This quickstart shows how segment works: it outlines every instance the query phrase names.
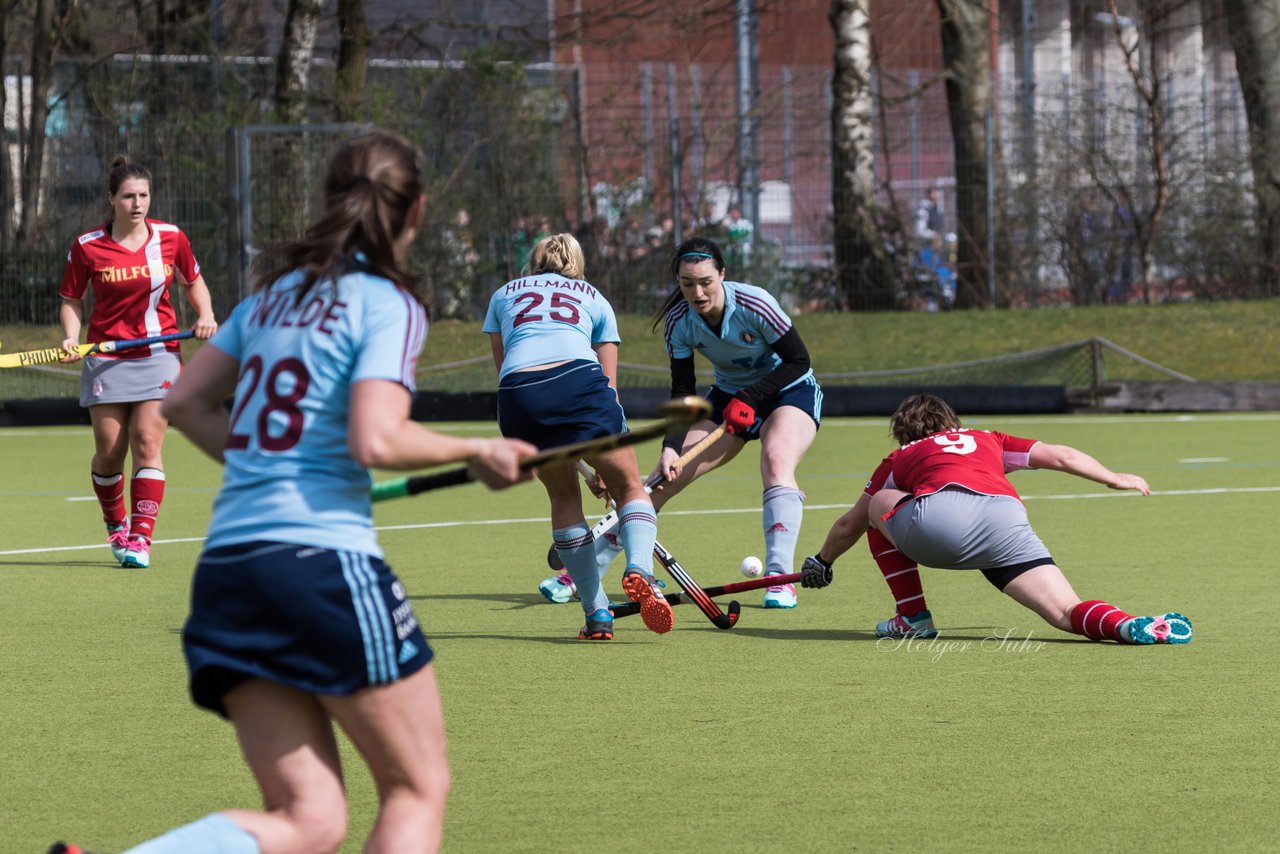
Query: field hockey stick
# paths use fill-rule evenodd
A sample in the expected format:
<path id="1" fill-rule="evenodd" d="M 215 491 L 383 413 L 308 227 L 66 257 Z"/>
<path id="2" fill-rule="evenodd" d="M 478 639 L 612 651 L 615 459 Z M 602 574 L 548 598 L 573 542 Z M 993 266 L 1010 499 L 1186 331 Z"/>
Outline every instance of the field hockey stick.
<path id="1" fill-rule="evenodd" d="M 677 464 L 683 468 L 699 457 L 702 453 L 719 439 L 726 431 L 725 425 L 720 424 L 678 459 Z M 617 508 L 612 508 L 590 529 L 594 539 L 602 536 L 617 523 Z M 563 566 L 552 544 L 548 553 L 548 566 L 555 571 L 563 571 Z M 644 485 L 646 493 L 650 493 L 665 480 L 661 473 L 655 473 Z"/>
<path id="2" fill-rule="evenodd" d="M 720 424 L 688 451 L 680 457 L 677 464 L 683 468 L 699 456 L 726 432 L 726 425 Z M 592 539 L 601 537 L 616 524 L 618 517 L 617 508 L 612 508 L 591 528 Z M 563 572 L 564 568 L 553 543 L 547 552 L 547 563 L 549 568 L 556 572 Z M 660 473 L 656 473 L 644 483 L 646 493 L 650 493 L 666 479 Z M 583 470 L 584 477 L 588 474 Z"/>
<path id="3" fill-rule="evenodd" d="M 829 568 L 824 571 L 807 571 L 769 576 L 721 585 L 703 588 L 703 593 L 709 597 L 714 597 L 798 582 L 807 587 L 819 588 L 829 585 L 833 579 L 833 571 Z M 640 607 L 638 603 L 627 602 L 609 606 L 615 617 L 627 616 L 639 613 Z M 688 598 L 680 593 L 665 594 L 666 601 L 673 606 L 687 603 Z M 805 584 L 805 577 L 809 575 L 809 583 Z"/>
<path id="4" fill-rule="evenodd" d="M 735 625 L 740 613 L 740 604 L 736 601 L 729 602 L 727 614 L 709 597 L 672 554 L 655 540 L 653 552 L 658 561 L 684 591 L 685 596 L 694 602 L 708 619 L 719 629 L 730 629 Z M 679 458 L 680 467 L 688 465 L 725 433 L 724 425 L 720 425 Z M 645 492 L 651 492 L 655 485 L 665 479 L 659 474 L 645 483 Z M 597 526 L 601 536 L 613 524 L 607 515 Z M 608 515 L 617 518 L 616 509 Z"/>
<path id="5" fill-rule="evenodd" d="M 521 460 L 520 468 L 526 472 L 538 467 L 567 463 L 581 456 L 603 452 L 640 443 L 665 434 L 670 428 L 694 423 L 705 418 L 710 413 L 710 403 L 694 395 L 666 402 L 657 410 L 661 420 L 626 433 L 615 434 L 552 448 Z M 467 466 L 433 475 L 403 477 L 374 484 L 371 490 L 371 501 L 380 501 L 417 494 L 440 488 L 468 483 L 475 479 Z"/>
<path id="6" fill-rule="evenodd" d="M 717 628 L 727 630 L 735 626 L 740 614 L 740 603 L 735 600 L 728 602 L 727 611 L 722 611 L 719 606 L 704 589 L 700 587 L 674 557 L 655 541 L 654 554 L 667 572 L 674 578 L 685 594 Z M 639 603 L 633 603 L 639 610 Z"/>
<path id="7" fill-rule="evenodd" d="M 194 331 L 189 330 L 180 332 L 144 338 L 81 344 L 76 348 L 81 356 L 112 353 L 169 341 L 188 339 L 194 337 Z M 0 368 L 24 367 L 58 362 L 68 354 L 60 347 L 0 355 Z"/>

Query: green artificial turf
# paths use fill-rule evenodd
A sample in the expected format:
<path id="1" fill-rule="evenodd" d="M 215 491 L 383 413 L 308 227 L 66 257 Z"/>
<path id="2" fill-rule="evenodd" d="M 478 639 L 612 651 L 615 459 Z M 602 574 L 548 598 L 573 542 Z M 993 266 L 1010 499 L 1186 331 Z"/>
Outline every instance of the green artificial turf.
<path id="1" fill-rule="evenodd" d="M 798 315 L 795 319 L 818 375 L 937 366 L 1022 352 L 1097 337 L 1105 338 L 1137 355 L 1199 380 L 1280 382 L 1280 299 L 1254 301 L 1182 303 L 1173 304 L 937 313 L 903 312 Z M 419 369 L 418 386 L 431 391 L 494 390 L 496 383 L 488 339 L 477 322 L 445 321 L 433 324 Z M 651 318 L 624 315 L 618 319 L 622 342 L 618 356 L 625 365 L 648 365 L 657 370 L 643 371 L 622 367 L 620 386 L 664 386 L 669 380 L 661 335 L 651 331 Z M 0 371 L 0 399 L 78 395 L 78 374 L 74 365 Z M 0 326 L 3 353 L 55 346 L 62 335 L 57 327 Z M 1114 353 L 1104 354 L 1107 378 L 1147 380 L 1168 378 Z M 951 378 L 951 382 L 991 382 L 980 374 L 964 379 Z M 183 345 L 188 357 L 203 344 L 190 340 Z"/>
<path id="2" fill-rule="evenodd" d="M 1277 752 L 1274 615 L 1280 605 L 1273 558 L 1280 548 L 1279 414 L 982 418 L 970 423 L 1082 447 L 1116 469 L 1144 474 L 1157 494 L 1144 498 L 1052 472 L 1015 473 L 1034 525 L 1082 597 L 1106 599 L 1135 613 L 1182 610 L 1196 622 L 1190 646 L 1131 647 L 1089 642 L 1052 630 L 972 573 L 925 570 L 926 593 L 942 635 L 935 642 L 876 641 L 870 629 L 892 612 L 892 599 L 862 544 L 837 563 L 833 587 L 802 592 L 795 612 L 762 611 L 759 592 L 746 594 L 738 627 L 719 632 L 693 607 L 679 607 L 674 632 L 653 636 L 635 617 L 620 619 L 611 644 L 573 641 L 582 617 L 577 604 L 549 605 L 537 593 L 548 539 L 547 502 L 536 483 L 495 494 L 471 485 L 377 506 L 380 538 L 438 655 L 454 781 L 447 817 L 446 852 L 918 851 L 1269 850 L 1280 831 L 1271 774 Z M 113 568 L 96 507 L 88 489 L 89 430 L 66 428 L 0 430 L 4 475 L 0 488 L 0 722 L 6 759 L 0 781 L 0 852 L 33 852 L 62 837 L 107 853 L 219 808 L 256 805 L 256 792 L 226 723 L 190 706 L 178 636 L 219 470 L 172 431 L 165 449 L 168 486 L 150 571 Z M 761 553 L 758 456 L 752 448 L 731 465 L 700 480 L 661 513 L 659 537 L 704 586 L 732 582 L 742 556 Z M 809 499 L 797 557 L 813 552 L 889 446 L 884 419 L 838 419 L 827 422 L 799 472 Z M 343 852 L 357 852 L 376 808 L 368 773 L 346 748 L 352 831 Z M 492 433 L 492 425 L 446 425 L 450 431 Z M 644 468 L 657 446 L 641 447 Z"/>

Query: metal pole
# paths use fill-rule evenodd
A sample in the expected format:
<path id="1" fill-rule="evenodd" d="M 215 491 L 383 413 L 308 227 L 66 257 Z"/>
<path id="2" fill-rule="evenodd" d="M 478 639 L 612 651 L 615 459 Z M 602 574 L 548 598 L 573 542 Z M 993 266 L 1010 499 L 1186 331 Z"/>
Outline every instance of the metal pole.
<path id="1" fill-rule="evenodd" d="M 645 185 L 644 190 L 646 194 L 652 194 L 654 186 L 654 167 L 653 148 L 654 134 L 651 95 L 652 81 L 652 72 L 650 62 L 641 64 L 642 135 L 643 157 L 643 178 Z"/>
<path id="2" fill-rule="evenodd" d="M 913 196 L 922 196 L 920 169 L 920 159 L 921 155 L 919 110 L 920 102 L 918 95 L 919 79 L 919 72 L 915 69 L 909 69 L 907 77 L 909 90 L 911 94 L 909 100 L 909 171 Z"/>
<path id="3" fill-rule="evenodd" d="M 690 79 L 691 145 L 691 180 L 695 194 L 695 222 L 699 221 L 703 215 L 704 193 L 705 143 L 701 112 L 701 99 L 702 95 L 700 67 L 696 64 L 689 67 Z"/>
<path id="4" fill-rule="evenodd" d="M 670 155 L 670 201 L 673 226 L 672 238 L 675 245 L 679 245 L 683 241 L 681 213 L 682 190 L 681 183 L 681 149 L 679 120 L 676 101 L 675 68 L 674 63 L 667 63 L 667 94 Z"/>
<path id="5" fill-rule="evenodd" d="M 994 157 L 993 122 L 992 109 L 988 107 L 984 116 L 985 145 L 986 153 L 986 217 L 987 221 L 988 287 L 989 304 L 992 308 L 996 307 L 997 299 L 996 295 L 995 228 L 995 180 Z"/>
<path id="6" fill-rule="evenodd" d="M 739 177 L 738 201 L 744 217 L 754 225 L 758 225 L 757 204 L 758 181 L 755 119 L 757 50 L 755 5 L 754 0 L 736 0 L 736 69 Z"/>
<path id="7" fill-rule="evenodd" d="M 236 163 L 238 167 L 239 214 L 239 225 L 240 265 L 237 299 L 242 300 L 249 292 L 249 276 L 254 252 L 252 242 L 251 166 L 249 129 L 243 127 L 238 135 Z"/>
<path id="8" fill-rule="evenodd" d="M 1034 308 L 1038 305 L 1040 240 L 1038 221 L 1040 195 L 1038 191 L 1038 148 L 1036 129 L 1036 79 L 1035 0 L 1021 0 L 1021 74 L 1020 99 L 1023 169 L 1026 176 L 1022 195 L 1026 229 L 1029 239 L 1027 280 L 1028 306 Z M 994 235 L 995 222 L 989 212 L 988 219 L 989 227 Z M 989 174 L 993 172 L 989 140 L 988 145 Z"/>
<path id="9" fill-rule="evenodd" d="M 789 201 L 794 198 L 793 188 L 792 153 L 792 89 L 790 68 L 784 65 L 781 70 L 782 100 L 782 158 L 783 180 L 787 188 Z M 792 249 L 793 233 L 793 217 L 794 205 L 791 205 L 786 224 L 785 237 L 788 251 Z"/>
<path id="10" fill-rule="evenodd" d="M 224 30 L 222 10 L 223 6 L 223 0 L 209 0 L 209 14 L 210 18 L 209 27 L 211 47 L 211 76 L 213 87 L 213 101 L 214 111 L 220 114 L 223 108 L 224 100 L 224 77 L 222 61 Z"/>

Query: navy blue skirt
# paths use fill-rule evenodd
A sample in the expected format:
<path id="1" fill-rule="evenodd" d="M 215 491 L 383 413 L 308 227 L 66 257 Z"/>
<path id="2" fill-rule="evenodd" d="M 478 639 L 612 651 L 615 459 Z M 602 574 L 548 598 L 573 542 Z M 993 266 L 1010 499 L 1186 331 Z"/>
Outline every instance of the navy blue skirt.
<path id="1" fill-rule="evenodd" d="M 260 678 L 316 694 L 347 695 L 366 687 L 391 683 L 424 667 L 434 658 L 400 582 L 383 560 L 367 554 L 278 542 L 256 541 L 206 550 L 199 559 L 193 584 L 191 611 L 182 633 L 192 699 L 199 706 L 225 716 L 224 695 L 246 679 Z"/>
<path id="2" fill-rule="evenodd" d="M 623 432 L 626 428 L 624 411 L 599 364 L 589 360 L 577 360 L 545 370 L 513 372 L 502 379 L 498 394 L 498 421 L 504 437 L 521 439 L 544 449 Z"/>

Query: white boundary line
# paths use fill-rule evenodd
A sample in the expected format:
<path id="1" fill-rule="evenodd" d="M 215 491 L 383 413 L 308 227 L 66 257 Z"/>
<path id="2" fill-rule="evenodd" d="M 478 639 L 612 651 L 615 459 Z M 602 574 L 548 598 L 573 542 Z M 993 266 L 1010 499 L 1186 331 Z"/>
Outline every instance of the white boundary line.
<path id="1" fill-rule="evenodd" d="M 512 524 L 549 524 L 549 517 L 521 517 L 503 519 L 469 520 L 382 526 L 375 526 L 375 531 L 395 531 Z M 1275 486 L 1206 488 L 1202 489 L 1152 491 L 1151 496 L 1197 496 L 1208 495 L 1274 493 L 1280 492 L 1280 485 Z M 1023 501 L 1119 498 L 1141 498 L 1135 491 L 1120 492 L 1099 492 L 1078 494 L 1022 495 Z M 9 550 L 0 551 L 0 556 L 26 555 L 101 549 L 105 547 L 104 542 L 85 545 Z M 746 508 L 730 508 L 714 510 L 672 510 L 663 512 L 661 517 L 726 515 L 761 512 L 758 506 Z M 156 540 L 154 544 L 171 544 L 204 542 L 204 536 Z M 847 510 L 852 504 L 807 505 L 806 510 Z"/>

